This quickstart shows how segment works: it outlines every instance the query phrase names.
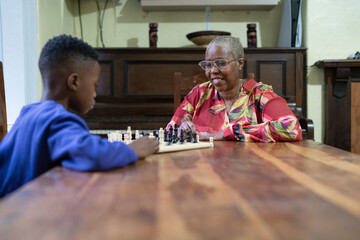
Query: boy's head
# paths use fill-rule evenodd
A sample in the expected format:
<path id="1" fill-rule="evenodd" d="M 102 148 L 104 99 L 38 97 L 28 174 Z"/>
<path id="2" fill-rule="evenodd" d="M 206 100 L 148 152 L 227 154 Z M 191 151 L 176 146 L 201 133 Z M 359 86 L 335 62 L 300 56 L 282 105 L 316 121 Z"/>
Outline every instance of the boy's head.
<path id="1" fill-rule="evenodd" d="M 60 35 L 49 40 L 42 49 L 39 60 L 39 65 L 44 87 L 43 100 L 53 100 L 63 105 L 66 109 L 70 108 L 81 114 L 88 112 L 93 106 L 95 102 L 94 99 L 96 95 L 95 91 L 95 87 L 97 83 L 100 72 L 100 67 L 98 61 L 98 54 L 91 46 L 79 39 L 68 35 Z"/>

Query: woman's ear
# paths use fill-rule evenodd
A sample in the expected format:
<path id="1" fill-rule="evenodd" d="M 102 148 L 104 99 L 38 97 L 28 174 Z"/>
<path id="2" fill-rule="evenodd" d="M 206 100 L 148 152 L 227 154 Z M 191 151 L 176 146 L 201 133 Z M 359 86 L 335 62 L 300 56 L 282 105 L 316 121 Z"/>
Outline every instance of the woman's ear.
<path id="1" fill-rule="evenodd" d="M 67 87 L 71 90 L 76 90 L 78 87 L 79 81 L 79 77 L 77 73 L 73 73 L 69 75 L 67 81 Z"/>
<path id="2" fill-rule="evenodd" d="M 241 58 L 238 60 L 239 66 L 238 70 L 241 71 L 243 68 L 244 63 L 244 59 L 242 58 Z"/>

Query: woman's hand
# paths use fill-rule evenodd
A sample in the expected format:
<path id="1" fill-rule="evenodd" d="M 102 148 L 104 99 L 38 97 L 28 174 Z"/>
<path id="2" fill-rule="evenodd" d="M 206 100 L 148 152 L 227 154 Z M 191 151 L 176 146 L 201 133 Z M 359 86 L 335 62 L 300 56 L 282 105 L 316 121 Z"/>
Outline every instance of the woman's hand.
<path id="1" fill-rule="evenodd" d="M 182 129 L 185 133 L 189 132 L 196 133 L 196 129 L 194 124 L 190 121 L 184 121 L 180 126 L 178 129 L 178 130 L 179 135 Z"/>
<path id="2" fill-rule="evenodd" d="M 214 133 L 200 132 L 199 135 L 200 140 L 207 140 L 211 137 L 213 137 L 213 140 L 224 140 L 224 132 L 222 131 Z"/>

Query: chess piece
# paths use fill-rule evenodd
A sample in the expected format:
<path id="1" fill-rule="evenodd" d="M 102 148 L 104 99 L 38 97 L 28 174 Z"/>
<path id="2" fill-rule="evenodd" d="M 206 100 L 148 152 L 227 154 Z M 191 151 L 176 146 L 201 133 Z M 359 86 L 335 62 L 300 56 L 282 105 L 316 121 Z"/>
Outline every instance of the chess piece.
<path id="1" fill-rule="evenodd" d="M 189 131 L 188 130 L 186 140 L 187 142 L 191 142 L 191 132 Z"/>
<path id="2" fill-rule="evenodd" d="M 124 134 L 124 141 L 127 145 L 128 144 L 130 143 L 128 134 Z"/>
<path id="3" fill-rule="evenodd" d="M 211 137 L 209 138 L 210 146 L 211 147 L 213 148 L 214 146 L 213 137 Z"/>
<path id="4" fill-rule="evenodd" d="M 198 134 L 194 133 L 191 135 L 193 136 L 193 140 L 192 143 L 197 143 L 197 135 Z"/>
<path id="5" fill-rule="evenodd" d="M 169 142 L 172 142 L 173 136 L 173 126 L 170 126 L 169 130 L 168 139 Z"/>
<path id="6" fill-rule="evenodd" d="M 160 143 L 164 143 L 164 132 L 163 128 L 160 128 L 159 131 L 159 139 Z"/>
<path id="7" fill-rule="evenodd" d="M 172 137 L 172 141 L 171 142 L 173 143 L 177 143 L 178 139 L 177 135 L 175 134 L 173 134 Z"/>
<path id="8" fill-rule="evenodd" d="M 132 135 L 131 126 L 128 126 L 127 129 L 127 141 L 130 142 L 131 142 L 132 138 Z"/>
<path id="9" fill-rule="evenodd" d="M 118 131 L 115 132 L 116 136 L 116 141 L 123 141 L 123 135 Z"/>
<path id="10" fill-rule="evenodd" d="M 165 128 L 164 133 L 164 142 L 168 142 L 168 132 Z"/>
<path id="11" fill-rule="evenodd" d="M 175 142 L 179 141 L 178 140 L 178 128 L 176 124 L 175 123 L 174 130 L 174 134 L 173 134 L 175 137 Z"/>
<path id="12" fill-rule="evenodd" d="M 184 133 L 183 129 L 181 129 L 180 134 L 180 143 L 183 144 L 184 142 Z"/>

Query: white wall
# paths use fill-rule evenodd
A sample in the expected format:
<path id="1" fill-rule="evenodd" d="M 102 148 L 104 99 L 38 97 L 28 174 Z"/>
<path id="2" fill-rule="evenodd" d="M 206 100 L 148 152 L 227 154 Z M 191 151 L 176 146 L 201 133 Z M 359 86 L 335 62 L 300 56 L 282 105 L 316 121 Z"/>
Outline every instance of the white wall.
<path id="1" fill-rule="evenodd" d="M 333 0 L 305 0 L 303 9 L 304 11 L 304 45 L 307 49 L 307 64 L 308 68 L 307 85 L 307 95 L 308 117 L 314 121 L 315 136 L 315 140 L 322 142 L 324 141 L 325 103 L 324 95 L 325 91 L 324 70 L 312 65 L 317 61 L 327 59 L 346 59 L 350 54 L 360 50 L 360 0 L 347 0 L 343 1 Z"/>
<path id="2" fill-rule="evenodd" d="M 1 28 L 2 41 L 1 45 L 4 70 L 5 91 L 7 114 L 8 127 L 11 128 L 23 106 L 29 103 L 37 101 L 38 78 L 37 61 L 38 55 L 37 40 L 37 5 L 36 0 L 0 0 Z"/>

